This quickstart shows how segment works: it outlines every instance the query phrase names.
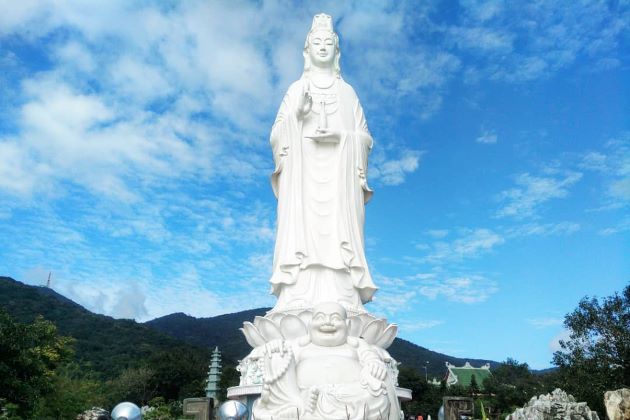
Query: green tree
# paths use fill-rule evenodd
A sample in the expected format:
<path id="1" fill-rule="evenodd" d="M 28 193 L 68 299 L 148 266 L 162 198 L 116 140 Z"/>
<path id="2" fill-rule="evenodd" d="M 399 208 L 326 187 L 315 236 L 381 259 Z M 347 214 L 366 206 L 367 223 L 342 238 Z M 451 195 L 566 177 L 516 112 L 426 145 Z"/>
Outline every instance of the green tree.
<path id="1" fill-rule="evenodd" d="M 240 380 L 240 374 L 233 365 L 227 365 L 222 368 L 219 384 L 220 391 L 219 398 L 222 402 L 227 400 L 227 388 L 238 385 Z"/>
<path id="2" fill-rule="evenodd" d="M 484 403 L 486 407 L 491 408 L 494 413 L 501 413 L 503 417 L 511 413 L 517 408 L 523 406 L 531 397 L 544 393 L 546 389 L 542 382 L 542 378 L 532 373 L 527 363 L 520 363 L 514 359 L 508 358 L 507 360 L 492 370 L 492 375 L 484 380 L 484 390 L 487 395 L 484 399 Z"/>
<path id="3" fill-rule="evenodd" d="M 439 408 L 442 404 L 444 396 L 469 396 L 469 388 L 458 385 L 447 387 L 445 381 L 442 381 L 440 385 L 436 386 L 427 382 L 424 374 L 421 374 L 413 368 L 404 366 L 400 366 L 398 380 L 399 386 L 412 390 L 412 401 L 402 403 L 402 410 L 408 415 L 423 415 L 426 419 L 428 414 L 433 418 L 437 418 Z"/>
<path id="4" fill-rule="evenodd" d="M 470 396 L 474 396 L 478 394 L 479 394 L 480 389 L 475 375 L 473 374 L 471 377 L 471 381 L 469 385 L 469 392 Z"/>
<path id="5" fill-rule="evenodd" d="M 114 403 L 122 401 L 131 401 L 141 406 L 145 404 L 157 395 L 156 373 L 150 368 L 144 367 L 126 369 L 115 379 L 108 382 L 108 391 L 110 402 Z"/>
<path id="6" fill-rule="evenodd" d="M 602 394 L 607 390 L 630 386 L 630 284 L 620 293 L 601 299 L 584 297 L 573 312 L 565 316 L 564 324 L 569 333 L 569 339 L 560 341 L 561 349 L 553 354 L 553 363 L 559 368 L 556 376 L 557 384 L 581 401 L 586 401 L 590 408 L 603 414 Z"/>
<path id="7" fill-rule="evenodd" d="M 91 372 L 85 373 L 76 363 L 72 363 L 58 368 L 53 383 L 54 391 L 40 398 L 34 412 L 33 417 L 41 420 L 46 419 L 68 419 L 75 418 L 79 413 L 96 406 L 102 407 L 107 405 L 103 383 L 92 377 Z"/>
<path id="8" fill-rule="evenodd" d="M 70 359 L 73 353 L 71 347 L 73 340 L 68 337 L 59 336 L 55 325 L 39 316 L 30 324 L 23 324 L 15 322 L 4 310 L 0 309 L 0 400 L 17 405 L 17 414 L 28 418 L 41 397 L 53 392 L 56 378 L 55 369 Z"/>
<path id="9" fill-rule="evenodd" d="M 154 382 L 156 390 L 156 395 L 164 397 L 167 402 L 177 400 L 189 397 L 205 396 L 205 382 L 210 358 L 208 354 L 202 357 L 198 351 L 175 349 L 175 350 L 163 352 L 149 359 L 148 364 L 154 372 Z"/>
<path id="10" fill-rule="evenodd" d="M 166 402 L 163 397 L 157 397 L 148 402 L 150 409 L 143 416 L 143 420 L 175 420 L 185 418 L 192 418 L 188 416 L 183 417 L 182 405 L 180 401 L 176 401 L 169 403 Z"/>

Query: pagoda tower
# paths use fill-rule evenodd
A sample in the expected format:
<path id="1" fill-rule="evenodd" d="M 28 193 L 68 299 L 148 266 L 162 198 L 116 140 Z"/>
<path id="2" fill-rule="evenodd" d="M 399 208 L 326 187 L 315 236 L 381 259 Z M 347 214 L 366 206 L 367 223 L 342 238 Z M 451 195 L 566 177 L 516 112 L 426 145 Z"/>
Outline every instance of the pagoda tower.
<path id="1" fill-rule="evenodd" d="M 217 346 L 212 353 L 211 358 L 211 362 L 209 368 L 206 391 L 206 397 L 213 398 L 215 407 L 218 406 L 219 384 L 221 372 L 221 354 Z"/>

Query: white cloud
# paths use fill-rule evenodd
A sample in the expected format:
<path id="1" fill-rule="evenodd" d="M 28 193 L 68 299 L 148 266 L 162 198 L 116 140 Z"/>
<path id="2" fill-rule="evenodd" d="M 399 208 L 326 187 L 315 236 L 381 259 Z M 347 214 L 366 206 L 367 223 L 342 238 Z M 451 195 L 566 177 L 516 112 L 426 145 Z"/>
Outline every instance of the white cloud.
<path id="1" fill-rule="evenodd" d="M 447 26 L 444 30 L 450 42 L 457 47 L 460 54 L 473 54 L 477 60 L 467 61 L 465 72 L 476 77 L 468 77 L 469 81 L 483 78 L 518 83 L 549 77 L 562 69 L 581 61 L 590 63 L 589 70 L 596 67 L 603 69 L 602 61 L 615 64 L 622 55 L 618 42 L 629 30 L 628 20 L 630 13 L 627 8 L 610 6 L 609 4 L 596 1 L 586 1 L 576 8 L 566 7 L 565 3 L 554 1 L 512 4 L 507 8 L 503 2 L 462 2 L 462 11 L 456 25 Z"/>
<path id="2" fill-rule="evenodd" d="M 65 182 L 77 184 L 93 193 L 125 201 L 142 199 L 145 192 L 136 190 L 138 180 L 144 185 L 159 180 L 198 176 L 238 177 L 241 182 L 269 167 L 267 147 L 257 139 L 268 134 L 267 122 L 289 82 L 298 78 L 302 67 L 301 48 L 312 14 L 305 7 L 291 10 L 274 3 L 212 3 L 193 1 L 173 7 L 138 5 L 115 1 L 90 3 L 25 1 L 3 3 L 3 29 L 34 43 L 46 36 L 70 29 L 68 37 L 55 38 L 48 44 L 50 68 L 23 80 L 21 93 L 26 100 L 18 105 L 18 132 L 10 137 L 0 135 L 0 188 L 14 195 L 27 198 L 41 192 L 63 192 Z M 359 62 L 368 59 L 370 72 L 357 77 L 372 79 L 373 70 L 383 65 L 384 84 L 402 80 L 400 90 L 410 94 L 422 90 L 427 98 L 449 79 L 444 67 L 454 59 L 443 53 L 429 53 L 423 50 L 384 61 L 378 59 L 382 54 L 390 54 L 392 42 L 399 43 L 403 52 L 412 42 L 396 28 L 404 28 L 404 10 L 397 8 L 355 9 L 349 5 L 333 8 L 348 46 L 355 47 L 367 40 L 381 39 L 383 44 L 351 54 Z M 386 185 L 398 185 L 417 168 L 421 152 L 411 150 L 376 164 L 374 174 Z M 397 66 L 399 59 L 415 63 L 413 83 L 399 74 L 406 66 Z M 198 117 L 200 113 L 211 120 L 201 123 Z M 440 105 L 438 99 L 421 102 Z M 244 154 L 251 156 L 247 161 L 236 157 Z M 393 91 L 389 88 L 380 92 L 389 96 Z M 375 28 L 385 36 L 373 36 Z"/>
<path id="3" fill-rule="evenodd" d="M 118 277 L 106 279 L 97 277 L 91 277 L 89 282 L 61 278 L 52 285 L 55 290 L 89 309 L 94 312 L 111 316 L 117 318 L 134 319 L 141 322 L 177 312 L 183 312 L 196 317 L 206 317 L 242 310 L 242 305 L 237 304 L 235 300 L 226 299 L 208 288 L 195 268 L 190 266 L 183 266 L 181 274 L 159 283 L 146 274 L 132 279 L 127 279 Z"/>
<path id="4" fill-rule="evenodd" d="M 587 152 L 582 158 L 580 166 L 583 169 L 599 171 L 603 172 L 608 170 L 609 168 L 607 161 L 608 161 L 608 156 L 600 152 Z"/>
<path id="5" fill-rule="evenodd" d="M 582 170 L 597 172 L 602 178 L 604 195 L 603 199 L 604 205 L 598 209 L 602 210 L 606 210 L 622 208 L 630 204 L 630 134 L 626 133 L 622 133 L 618 138 L 608 141 L 603 150 L 586 152 L 582 157 L 579 166 Z"/>
<path id="6" fill-rule="evenodd" d="M 127 287 L 117 292 L 114 299 L 113 305 L 109 312 L 114 318 L 135 319 L 140 320 L 144 319 L 148 314 L 146 306 L 146 299 L 145 295 L 137 283 L 131 282 Z"/>
<path id="7" fill-rule="evenodd" d="M 461 5 L 464 10 L 465 15 L 476 21 L 484 22 L 489 20 L 498 18 L 505 10 L 505 3 L 501 1 L 487 1 L 483 2 L 475 1 L 462 1 Z"/>
<path id="8" fill-rule="evenodd" d="M 484 131 L 480 136 L 476 138 L 476 142 L 478 143 L 487 144 L 495 144 L 497 141 L 498 137 L 496 133 L 492 130 L 484 130 Z"/>
<path id="9" fill-rule="evenodd" d="M 467 304 L 473 304 L 486 301 L 489 297 L 498 291 L 496 282 L 479 275 L 467 275 L 443 278 L 423 279 L 418 279 L 414 288 L 420 294 L 432 300 L 439 298 L 444 298 L 450 301 Z"/>
<path id="10" fill-rule="evenodd" d="M 552 339 L 549 344 L 549 350 L 553 352 L 560 351 L 562 350 L 560 343 L 561 340 L 567 342 L 570 338 L 570 331 L 564 329 Z"/>
<path id="11" fill-rule="evenodd" d="M 609 187 L 609 193 L 612 198 L 618 200 L 622 202 L 630 202 L 630 175 L 629 177 L 612 181 Z"/>
<path id="12" fill-rule="evenodd" d="M 403 289 L 396 287 L 386 287 L 378 290 L 370 304 L 369 311 L 373 313 L 377 316 L 388 316 L 390 317 L 397 313 L 406 311 L 415 303 L 417 294 L 415 290 Z"/>
<path id="13" fill-rule="evenodd" d="M 563 221 L 565 222 L 540 224 L 538 223 L 530 223 L 518 226 L 507 228 L 505 232 L 507 236 L 514 237 L 518 237 L 538 235 L 542 236 L 561 235 L 569 235 L 579 231 L 582 227 L 579 223 Z"/>
<path id="14" fill-rule="evenodd" d="M 33 190 L 38 182 L 38 175 L 49 173 L 49 168 L 45 165 L 32 162 L 26 150 L 14 139 L 8 139 L 0 144 L 0 186 L 6 193 L 20 196 L 30 194 Z M 39 185 L 43 186 L 44 182 Z"/>
<path id="15" fill-rule="evenodd" d="M 45 14 L 45 8 L 42 8 L 42 2 L 37 0 L 28 0 L 17 2 L 9 0 L 0 0 L 0 8 L 4 11 L 0 16 L 0 34 L 4 35 L 12 32 L 24 26 L 29 21 L 35 18 L 36 16 Z"/>
<path id="16" fill-rule="evenodd" d="M 431 10 L 431 5 L 412 5 L 413 10 L 407 10 L 409 4 L 384 2 L 348 8 L 341 16 L 339 30 L 342 35 L 342 56 L 345 48 L 353 52 L 345 57 L 346 61 L 359 71 L 353 75 L 367 111 L 379 109 L 385 100 L 399 101 L 410 100 L 414 111 L 420 118 L 428 118 L 440 109 L 445 87 L 456 75 L 461 65 L 458 57 L 443 48 L 437 48 L 433 43 L 417 39 L 412 30 L 419 22 L 428 21 Z M 361 54 L 354 53 L 361 50 Z"/>
<path id="17" fill-rule="evenodd" d="M 474 256 L 481 252 L 489 251 L 495 246 L 503 243 L 504 241 L 501 236 L 488 229 L 476 229 L 465 237 L 455 240 L 452 244 L 452 250 L 461 257 Z"/>
<path id="18" fill-rule="evenodd" d="M 383 152 L 374 155 L 370 170 L 370 179 L 374 179 L 385 185 L 389 185 L 393 186 L 402 184 L 405 180 L 406 176 L 416 171 L 419 166 L 420 160 L 424 152 L 413 150 L 402 150 L 398 158 L 391 158 Z"/>
<path id="19" fill-rule="evenodd" d="M 134 279 L 113 279 L 91 278 L 89 282 L 83 282 L 64 277 L 62 273 L 60 278 L 52 284 L 52 288 L 72 300 L 80 304 L 89 310 L 94 312 L 111 316 L 115 318 L 134 319 L 139 320 L 146 319 L 148 314 L 146 304 L 147 299 L 146 290 L 147 286 Z"/>
<path id="20" fill-rule="evenodd" d="M 404 334 L 417 331 L 433 328 L 440 325 L 442 325 L 446 322 L 442 320 L 435 320 L 413 319 L 403 319 L 398 322 L 399 330 Z"/>
<path id="21" fill-rule="evenodd" d="M 601 235 L 612 235 L 624 232 L 630 231 L 630 217 L 624 217 L 620 222 L 615 225 L 602 229 L 597 232 Z"/>
<path id="22" fill-rule="evenodd" d="M 52 203 L 38 205 L 36 209 L 21 209 L 19 222 L 5 224 L 0 239 L 0 248 L 11 257 L 11 271 L 17 279 L 43 284 L 49 271 L 53 272 L 53 288 L 93 311 L 119 317 L 132 317 L 142 320 L 185 309 L 195 316 L 212 316 L 229 309 L 236 311 L 243 308 L 215 303 L 225 300 L 256 305 L 268 305 L 270 300 L 265 294 L 271 263 L 274 233 L 271 208 L 244 197 L 239 200 L 218 199 L 214 202 L 194 198 L 183 192 L 160 197 L 152 202 L 125 204 L 93 201 L 81 194 L 63 201 L 74 217 L 63 217 Z M 42 267 L 35 271 L 30 268 L 35 260 Z M 232 296 L 246 294 L 244 301 Z"/>
<path id="23" fill-rule="evenodd" d="M 432 229 L 428 231 L 427 230 L 427 234 L 432 237 L 437 239 L 441 239 L 445 237 L 449 234 L 449 230 L 447 229 Z"/>
<path id="24" fill-rule="evenodd" d="M 513 50 L 513 44 L 515 35 L 500 29 L 493 29 L 481 27 L 452 27 L 449 32 L 455 42 L 458 44 L 459 48 L 475 52 L 484 53 L 493 52 L 507 54 Z"/>
<path id="25" fill-rule="evenodd" d="M 516 177 L 516 187 L 501 192 L 498 199 L 505 204 L 497 212 L 497 217 L 513 217 L 519 219 L 536 216 L 536 213 L 541 205 L 552 199 L 559 198 L 564 198 L 568 196 L 570 187 L 582 178 L 582 174 L 578 172 L 569 172 L 563 175 L 534 176 L 527 173 L 522 173 Z"/>
<path id="26" fill-rule="evenodd" d="M 115 111 L 116 106 L 108 104 L 104 97 L 77 92 L 67 85 L 52 79 L 44 79 L 27 81 L 25 90 L 31 97 L 23 106 L 20 113 L 22 131 L 19 139 L 7 139 L 0 143 L 6 153 L 0 154 L 0 167 L 7 168 L 2 182 L 8 190 L 28 196 L 40 192 L 49 192 L 65 181 L 84 187 L 87 191 L 124 201 L 134 200 L 138 198 L 132 185 L 140 180 L 149 182 L 157 177 L 170 177 L 186 175 L 188 170 L 201 167 L 205 158 L 195 154 L 190 146 L 177 131 L 177 118 L 170 121 L 166 118 L 156 119 L 149 113 L 128 116 L 125 112 Z M 199 139 L 195 148 L 203 148 L 203 139 Z"/>
<path id="27" fill-rule="evenodd" d="M 94 71 L 96 67 L 96 63 L 95 58 L 89 50 L 86 45 L 80 43 L 74 40 L 71 40 L 66 43 L 58 47 L 53 53 L 60 65 L 64 67 L 68 66 L 73 69 L 81 73 L 89 73 Z"/>
<path id="28" fill-rule="evenodd" d="M 446 261 L 459 261 L 468 258 L 475 258 L 484 253 L 490 252 L 496 246 L 504 243 L 504 238 L 499 234 L 489 229 L 481 228 L 476 229 L 463 229 L 460 237 L 450 242 L 441 241 L 439 240 L 433 243 L 429 246 L 428 254 L 421 261 L 432 263 L 440 263 Z"/>
<path id="29" fill-rule="evenodd" d="M 527 319 L 528 323 L 536 328 L 544 328 L 561 325 L 563 324 L 563 318 L 545 317 L 543 318 L 537 318 Z"/>

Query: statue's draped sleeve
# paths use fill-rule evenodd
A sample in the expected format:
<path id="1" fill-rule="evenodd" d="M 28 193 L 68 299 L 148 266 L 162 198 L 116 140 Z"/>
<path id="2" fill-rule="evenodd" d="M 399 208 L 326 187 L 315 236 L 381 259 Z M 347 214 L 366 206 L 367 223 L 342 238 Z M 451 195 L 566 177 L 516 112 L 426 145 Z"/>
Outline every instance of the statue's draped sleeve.
<path id="1" fill-rule="evenodd" d="M 288 155 L 289 145 L 289 141 L 291 133 L 297 131 L 297 119 L 292 118 L 291 112 L 289 92 L 287 92 L 284 97 L 281 104 L 271 131 L 270 140 L 275 167 L 271 177 L 272 188 L 275 196 L 279 198 L 279 177 L 282 171 L 285 159 Z"/>
<path id="2" fill-rule="evenodd" d="M 373 144 L 373 139 L 369 131 L 364 113 L 360 103 L 353 90 L 354 97 L 356 98 L 353 109 L 354 113 L 355 129 L 354 131 L 358 145 L 358 149 L 357 174 L 360 180 L 360 184 L 364 192 L 364 204 L 369 201 L 373 194 L 372 190 L 369 187 L 367 181 L 368 155 L 372 148 Z"/>

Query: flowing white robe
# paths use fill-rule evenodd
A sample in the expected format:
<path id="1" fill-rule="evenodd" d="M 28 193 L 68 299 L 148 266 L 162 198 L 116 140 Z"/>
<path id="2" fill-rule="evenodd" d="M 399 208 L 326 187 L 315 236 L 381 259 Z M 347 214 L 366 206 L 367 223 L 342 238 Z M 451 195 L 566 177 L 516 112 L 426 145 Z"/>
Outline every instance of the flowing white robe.
<path id="1" fill-rule="evenodd" d="M 373 194 L 366 183 L 368 155 L 373 143 L 361 105 L 352 87 L 340 78 L 330 90 L 336 90 L 338 107 L 329 128 L 342 131 L 339 144 L 323 144 L 304 137 L 314 134 L 309 126 L 309 132 L 304 132 L 306 120 L 297 120 L 296 109 L 308 80 L 303 78 L 291 85 L 282 102 L 270 138 L 275 166 L 272 176 L 272 188 L 278 200 L 278 225 L 271 282 L 273 292 L 278 298 L 278 305 L 286 307 L 309 307 L 320 301 L 333 300 L 362 311 L 362 304 L 370 301 L 376 289 L 367 266 L 364 249 L 364 236 L 365 204 Z M 354 294 L 356 303 L 352 303 L 350 294 Z M 283 296 L 291 288 L 291 296 Z"/>

